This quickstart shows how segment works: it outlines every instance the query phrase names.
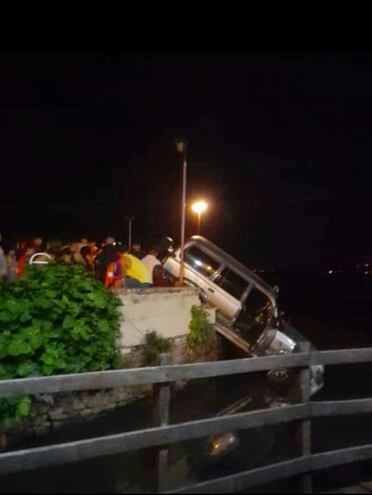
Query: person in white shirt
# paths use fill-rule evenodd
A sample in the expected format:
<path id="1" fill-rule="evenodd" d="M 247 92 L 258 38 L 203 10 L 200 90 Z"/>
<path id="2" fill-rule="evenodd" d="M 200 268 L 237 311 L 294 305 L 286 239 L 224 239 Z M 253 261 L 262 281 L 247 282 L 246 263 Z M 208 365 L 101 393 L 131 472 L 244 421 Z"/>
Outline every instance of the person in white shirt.
<path id="1" fill-rule="evenodd" d="M 154 267 L 161 264 L 160 260 L 157 258 L 158 254 L 157 250 L 155 248 L 151 247 L 148 251 L 146 255 L 142 260 L 142 261 L 146 266 L 151 274 L 151 283 L 153 283 L 153 273 Z"/>

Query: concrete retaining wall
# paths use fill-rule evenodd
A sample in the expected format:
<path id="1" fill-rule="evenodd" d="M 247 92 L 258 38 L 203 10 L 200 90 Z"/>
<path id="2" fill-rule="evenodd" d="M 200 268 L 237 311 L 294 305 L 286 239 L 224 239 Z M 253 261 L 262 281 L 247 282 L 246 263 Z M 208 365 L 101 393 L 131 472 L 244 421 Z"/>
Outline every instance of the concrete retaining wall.
<path id="1" fill-rule="evenodd" d="M 123 303 L 122 310 L 122 319 L 119 344 L 122 354 L 126 354 L 136 347 L 142 344 L 145 334 L 151 331 L 155 331 L 164 338 L 171 339 L 187 335 L 191 316 L 191 309 L 193 305 L 200 305 L 199 294 L 199 290 L 195 288 L 151 288 L 153 289 L 120 291 L 119 296 Z M 213 310 L 210 310 L 211 322 L 215 323 L 215 314 Z"/>

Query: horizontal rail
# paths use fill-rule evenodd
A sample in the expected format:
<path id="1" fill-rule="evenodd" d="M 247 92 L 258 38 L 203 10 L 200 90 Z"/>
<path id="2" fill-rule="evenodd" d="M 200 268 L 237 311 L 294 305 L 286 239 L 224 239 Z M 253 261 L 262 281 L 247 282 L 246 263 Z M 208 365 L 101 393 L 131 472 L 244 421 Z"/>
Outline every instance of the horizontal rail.
<path id="1" fill-rule="evenodd" d="M 248 487 L 272 482 L 298 475 L 303 474 L 309 471 L 311 463 L 311 457 L 300 457 L 268 466 L 257 468 L 243 472 L 216 479 L 187 486 L 171 491 L 164 492 L 167 493 L 181 494 L 203 493 L 232 493 L 241 491 Z"/>
<path id="2" fill-rule="evenodd" d="M 336 350 L 316 351 L 310 353 L 310 364 L 313 365 L 317 364 L 328 365 L 342 365 L 367 362 L 372 362 L 372 348 L 356 348 L 354 349 L 340 349 Z"/>
<path id="3" fill-rule="evenodd" d="M 372 459 L 372 445 L 367 445 L 349 448 L 301 457 L 232 475 L 180 488 L 166 493 L 184 494 L 201 493 L 230 493 L 237 492 L 256 485 L 264 484 L 302 474 L 304 474 L 341 465 Z"/>
<path id="4" fill-rule="evenodd" d="M 372 412 L 372 401 L 371 397 L 366 399 L 342 400 L 334 401 L 328 401 L 314 402 L 310 403 L 310 416 L 314 417 L 337 416 L 348 415 L 370 413 Z"/>
<path id="5" fill-rule="evenodd" d="M 372 459 L 372 444 L 346 448 L 338 450 L 319 453 L 312 456 L 311 466 L 313 470 L 318 470 L 327 469 L 333 467 Z"/>
<path id="6" fill-rule="evenodd" d="M 201 363 L 174 365 L 106 371 L 77 374 L 57 375 L 46 377 L 38 377 L 10 380 L 0 380 L 0 397 L 5 397 L 23 394 L 32 394 L 53 393 L 93 389 L 101 389 L 126 385 L 129 386 L 156 383 L 164 383 L 173 381 L 224 376 L 270 370 L 274 368 L 308 366 L 310 356 L 306 353 L 297 353 L 292 355 L 263 357 Z"/>
<path id="7" fill-rule="evenodd" d="M 372 361 L 372 348 L 329 351 L 316 351 L 308 353 L 299 353 L 260 357 L 253 357 L 234 360 L 152 367 L 74 374 L 39 377 L 11 380 L 0 380 L 0 397 L 6 397 L 24 394 L 34 394 L 53 393 L 110 388 L 112 387 L 137 385 L 214 377 L 265 371 L 277 368 L 292 368 L 320 364 L 348 364 Z"/>
<path id="8" fill-rule="evenodd" d="M 173 425 L 129 432 L 107 436 L 17 451 L 0 454 L 0 475 L 7 474 L 88 459 L 107 455 L 111 455 L 151 447 L 160 446 L 185 440 L 206 437 L 216 434 L 221 433 L 303 419 L 310 412 L 307 404 L 299 404 L 293 406 L 254 411 L 229 416 L 206 419 Z"/>
<path id="9" fill-rule="evenodd" d="M 357 400 L 328 402 L 316 402 L 309 404 L 298 404 L 290 406 L 252 411 L 238 414 L 200 420 L 162 427 L 158 427 L 83 440 L 5 453 L 0 455 L 0 475 L 77 461 L 152 447 L 160 446 L 191 439 L 206 437 L 215 434 L 305 419 L 311 417 L 354 414 L 372 412 L 372 399 L 361 399 Z M 359 456 L 355 460 L 366 459 L 372 457 L 372 446 L 364 446 L 328 453 L 317 454 L 313 456 L 315 460 L 314 469 L 350 462 L 351 455 L 355 453 Z"/>

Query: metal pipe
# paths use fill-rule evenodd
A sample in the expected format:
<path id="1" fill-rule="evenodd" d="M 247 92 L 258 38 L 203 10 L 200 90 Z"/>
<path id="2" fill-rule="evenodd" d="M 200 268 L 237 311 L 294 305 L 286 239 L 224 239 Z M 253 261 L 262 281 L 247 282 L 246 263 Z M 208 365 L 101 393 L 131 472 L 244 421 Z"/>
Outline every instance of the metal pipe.
<path id="1" fill-rule="evenodd" d="M 130 253 L 132 249 L 132 223 L 133 217 L 130 217 L 129 220 L 129 225 L 128 242 L 128 249 Z"/>
<path id="2" fill-rule="evenodd" d="M 183 158 L 183 171 L 182 194 L 182 208 L 181 231 L 181 238 L 180 269 L 180 284 L 183 285 L 184 281 L 184 257 L 185 235 L 185 227 L 186 205 L 186 191 L 187 169 L 187 156 L 186 151 L 184 151 Z"/>

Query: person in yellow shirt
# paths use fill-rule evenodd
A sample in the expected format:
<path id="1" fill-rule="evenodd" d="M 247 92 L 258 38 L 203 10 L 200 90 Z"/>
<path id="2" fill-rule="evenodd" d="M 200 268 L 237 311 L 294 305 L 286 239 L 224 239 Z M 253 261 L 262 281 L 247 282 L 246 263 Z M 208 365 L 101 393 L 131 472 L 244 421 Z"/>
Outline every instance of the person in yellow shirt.
<path id="1" fill-rule="evenodd" d="M 116 249 L 119 259 L 118 260 L 121 266 L 122 278 L 122 286 L 127 289 L 142 288 L 148 288 L 152 286 L 152 275 L 146 265 L 134 255 L 128 253 L 128 251 L 124 246 L 120 246 Z"/>
<path id="2" fill-rule="evenodd" d="M 112 287 L 128 289 L 147 288 L 152 287 L 152 277 L 150 272 L 144 263 L 133 255 L 129 254 L 127 248 L 119 244 L 114 250 L 115 257 L 109 265 L 106 272 L 105 281 L 106 287 Z"/>

